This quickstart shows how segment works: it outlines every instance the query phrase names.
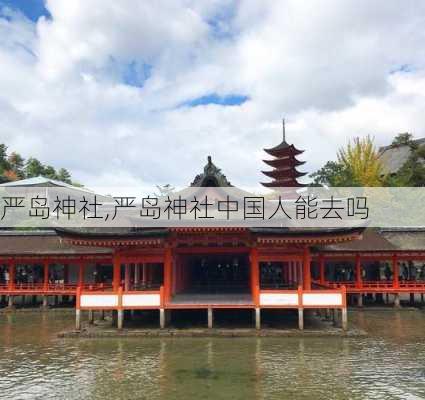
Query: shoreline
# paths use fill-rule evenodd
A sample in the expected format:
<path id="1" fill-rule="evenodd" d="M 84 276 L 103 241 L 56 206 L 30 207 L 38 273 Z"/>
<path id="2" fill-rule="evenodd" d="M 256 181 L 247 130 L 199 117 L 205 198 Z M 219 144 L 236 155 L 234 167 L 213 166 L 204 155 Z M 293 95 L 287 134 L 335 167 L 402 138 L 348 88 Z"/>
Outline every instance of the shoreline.
<path id="1" fill-rule="evenodd" d="M 29 307 L 6 307 L 0 308 L 0 314 L 19 313 L 28 313 L 32 312 L 36 313 L 43 312 L 75 312 L 75 307 L 45 307 L 41 306 Z M 397 308 L 392 307 L 388 306 L 373 306 L 354 307 L 347 307 L 348 312 L 376 311 L 424 311 L 425 307 L 421 306 L 404 306 Z"/>
<path id="2" fill-rule="evenodd" d="M 179 329 L 175 328 L 161 329 L 157 328 L 133 329 L 123 329 L 120 331 L 116 329 L 92 328 L 85 327 L 80 331 L 72 330 L 58 333 L 58 338 L 73 339 L 89 339 L 112 338 L 167 338 L 200 337 L 204 338 L 211 337 L 233 338 L 252 337 L 299 337 L 297 338 L 308 337 L 367 337 L 367 332 L 359 329 L 352 329 L 345 331 L 339 328 L 307 329 L 301 331 L 295 328 L 291 329 L 273 329 L 267 328 L 258 330 L 254 328 L 186 328 Z"/>

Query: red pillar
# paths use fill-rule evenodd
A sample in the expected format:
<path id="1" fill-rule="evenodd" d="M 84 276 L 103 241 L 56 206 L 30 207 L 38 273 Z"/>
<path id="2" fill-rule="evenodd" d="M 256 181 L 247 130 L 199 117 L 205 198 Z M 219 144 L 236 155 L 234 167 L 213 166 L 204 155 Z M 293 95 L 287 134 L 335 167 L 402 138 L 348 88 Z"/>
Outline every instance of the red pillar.
<path id="1" fill-rule="evenodd" d="M 324 285 L 325 283 L 325 258 L 323 254 L 320 254 L 319 257 L 319 281 L 321 285 Z"/>
<path id="2" fill-rule="evenodd" d="M 178 257 L 175 262 L 175 267 L 174 265 L 175 273 L 175 293 L 179 293 L 181 291 L 182 287 L 182 280 L 181 265 L 180 260 Z"/>
<path id="3" fill-rule="evenodd" d="M 147 282 L 146 277 L 147 273 L 146 268 L 146 263 L 143 263 L 142 266 L 142 285 L 145 286 L 146 286 Z"/>
<path id="4" fill-rule="evenodd" d="M 83 261 L 82 260 L 79 264 L 78 277 L 78 286 L 82 288 L 84 284 L 84 265 L 85 265 Z"/>
<path id="5" fill-rule="evenodd" d="M 8 290 L 13 290 L 15 287 L 15 262 L 11 260 L 12 261 L 9 261 L 8 265 L 9 279 Z"/>
<path id="6" fill-rule="evenodd" d="M 399 269 L 398 258 L 396 254 L 394 254 L 392 258 L 393 272 L 393 287 L 395 288 L 399 288 Z"/>
<path id="7" fill-rule="evenodd" d="M 68 264 L 64 264 L 64 284 L 70 283 L 69 282 L 69 266 Z"/>
<path id="8" fill-rule="evenodd" d="M 286 285 L 288 285 L 289 279 L 289 263 L 285 262 L 282 262 L 282 283 Z"/>
<path id="9" fill-rule="evenodd" d="M 303 278 L 304 290 L 311 290 L 311 267 L 310 269 L 311 261 L 310 252 L 308 247 L 304 247 L 303 262 Z"/>
<path id="10" fill-rule="evenodd" d="M 120 288 L 121 274 L 121 261 L 119 256 L 118 255 L 114 255 L 113 262 L 113 289 L 114 291 L 118 291 L 119 286 Z"/>
<path id="11" fill-rule="evenodd" d="M 48 289 L 49 279 L 49 264 L 48 260 L 44 260 L 43 265 L 44 274 L 43 275 L 43 286 L 45 291 L 49 290 Z"/>
<path id="12" fill-rule="evenodd" d="M 152 272 L 151 270 L 152 264 L 147 264 L 146 273 L 146 280 L 148 287 L 150 287 L 152 283 Z"/>
<path id="13" fill-rule="evenodd" d="M 293 281 L 298 287 L 300 283 L 300 282 L 298 274 L 298 261 L 294 261 L 293 263 L 292 261 L 292 271 Z"/>
<path id="14" fill-rule="evenodd" d="M 293 279 L 292 274 L 292 263 L 290 260 L 287 265 L 288 271 L 288 284 L 291 285 Z"/>
<path id="15" fill-rule="evenodd" d="M 139 287 L 140 279 L 140 263 L 136 263 L 134 269 L 134 283 L 136 287 Z"/>
<path id="16" fill-rule="evenodd" d="M 124 266 L 125 270 L 124 280 L 124 291 L 129 291 L 130 287 L 130 271 L 131 265 L 127 263 Z"/>
<path id="17" fill-rule="evenodd" d="M 259 270 L 258 249 L 254 247 L 250 249 L 250 262 L 251 284 L 251 290 L 252 296 L 255 306 L 259 307 L 259 297 L 260 293 L 259 292 L 260 281 Z"/>
<path id="18" fill-rule="evenodd" d="M 361 263 L 361 259 L 359 254 L 356 254 L 355 261 L 355 272 L 356 286 L 357 288 L 361 288 L 362 286 L 362 276 Z"/>
<path id="19" fill-rule="evenodd" d="M 172 250 L 169 246 L 165 249 L 164 262 L 164 294 L 166 303 L 170 301 L 171 297 L 172 285 L 172 264 L 173 260 L 172 255 Z"/>

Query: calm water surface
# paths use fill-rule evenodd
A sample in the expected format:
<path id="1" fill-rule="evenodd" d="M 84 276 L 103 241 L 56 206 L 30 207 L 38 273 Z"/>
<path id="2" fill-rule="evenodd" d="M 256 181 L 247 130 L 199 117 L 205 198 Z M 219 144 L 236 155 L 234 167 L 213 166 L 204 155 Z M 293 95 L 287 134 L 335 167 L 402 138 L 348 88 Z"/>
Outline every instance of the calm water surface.
<path id="1" fill-rule="evenodd" d="M 226 338 L 208 339 L 204 338 L 148 339 L 57 339 L 55 333 L 73 326 L 73 314 L 30 314 L 0 315 L 0 398 L 11 399 L 282 399 L 425 399 L 425 313 L 418 311 L 375 311 L 349 313 L 351 323 L 368 330 L 370 336 L 366 338 Z"/>

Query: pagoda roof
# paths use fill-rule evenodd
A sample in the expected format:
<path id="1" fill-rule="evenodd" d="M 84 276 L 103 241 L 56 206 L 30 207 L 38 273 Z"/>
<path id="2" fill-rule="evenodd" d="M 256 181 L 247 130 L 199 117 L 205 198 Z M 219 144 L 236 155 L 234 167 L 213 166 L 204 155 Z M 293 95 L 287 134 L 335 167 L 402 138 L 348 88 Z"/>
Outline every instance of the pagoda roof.
<path id="1" fill-rule="evenodd" d="M 262 161 L 272 167 L 278 168 L 280 167 L 284 167 L 289 166 L 287 167 L 299 166 L 305 164 L 305 161 L 300 161 L 293 157 L 287 157 L 283 158 L 277 158 L 270 160 L 264 160 Z"/>
<path id="2" fill-rule="evenodd" d="M 295 180 L 297 179 L 293 179 L 289 180 L 278 180 L 280 181 L 275 180 L 270 182 L 261 182 L 261 186 L 262 185 L 266 187 L 305 187 L 305 185 L 300 183 Z"/>
<path id="3" fill-rule="evenodd" d="M 269 171 L 262 171 L 263 174 L 267 176 L 272 178 L 279 179 L 279 177 L 284 177 L 282 176 L 287 175 L 287 177 L 301 177 L 306 175 L 308 173 L 302 172 L 300 172 L 294 169 L 290 168 L 287 168 L 283 169 L 277 169 Z"/>
<path id="4" fill-rule="evenodd" d="M 265 152 L 273 156 L 278 157 L 282 157 L 290 155 L 299 155 L 303 153 L 305 151 L 297 149 L 293 144 L 289 145 L 284 139 L 280 144 L 272 148 L 268 149 L 264 149 Z"/>

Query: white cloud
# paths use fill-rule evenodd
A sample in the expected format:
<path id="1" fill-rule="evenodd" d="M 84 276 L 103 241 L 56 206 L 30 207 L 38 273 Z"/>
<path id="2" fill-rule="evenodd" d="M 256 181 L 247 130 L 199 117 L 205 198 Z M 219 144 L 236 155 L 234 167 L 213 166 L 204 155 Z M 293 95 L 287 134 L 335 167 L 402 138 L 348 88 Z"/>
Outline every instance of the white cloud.
<path id="1" fill-rule="evenodd" d="M 19 14 L 6 11 L 8 18 L 0 18 L 0 141 L 27 157 L 35 156 L 48 163 L 69 168 L 76 179 L 90 186 L 139 184 L 145 186 L 170 182 L 176 185 L 188 184 L 202 169 L 208 153 L 234 184 L 253 186 L 263 179 L 262 148 L 276 145 L 281 139 L 280 118 L 287 116 L 287 138 L 306 151 L 304 169 L 311 172 L 336 155 L 336 150 L 352 136 L 373 134 L 378 145 L 387 144 L 397 132 L 411 131 L 417 136 L 425 136 L 423 121 L 425 93 L 424 50 L 425 3 L 418 1 L 399 2 L 395 1 L 326 1 L 314 3 L 294 1 L 238 1 L 231 5 L 223 0 L 204 2 L 184 0 L 147 2 L 95 0 L 49 0 L 47 6 L 53 19 L 40 18 L 36 25 Z M 211 93 L 248 95 L 250 100 L 240 106 L 207 105 L 190 108 L 177 106 L 185 102 Z M 150 75 L 141 88 L 126 85 L 121 74 L 131 62 L 150 65 Z"/>

